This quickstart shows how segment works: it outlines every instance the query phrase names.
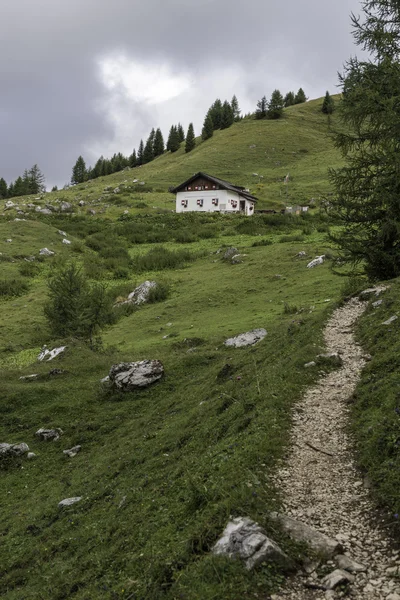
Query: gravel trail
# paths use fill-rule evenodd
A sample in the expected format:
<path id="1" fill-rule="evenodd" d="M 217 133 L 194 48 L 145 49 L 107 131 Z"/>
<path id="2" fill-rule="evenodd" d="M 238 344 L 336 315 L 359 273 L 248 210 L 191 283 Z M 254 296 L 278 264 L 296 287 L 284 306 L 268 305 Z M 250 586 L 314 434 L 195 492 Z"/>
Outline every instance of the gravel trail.
<path id="1" fill-rule="evenodd" d="M 324 332 L 327 353 L 339 353 L 343 361 L 342 367 L 320 379 L 314 387 L 310 388 L 295 408 L 290 453 L 281 465 L 274 479 L 284 498 L 283 512 L 292 517 L 341 542 L 346 555 L 366 566 L 366 572 L 356 574 L 346 597 L 365 600 L 373 599 L 400 600 L 400 580 L 396 571 L 400 565 L 399 553 L 393 550 L 383 528 L 381 528 L 365 485 L 355 467 L 353 456 L 353 444 L 346 431 L 349 414 L 349 401 L 359 380 L 365 361 L 361 347 L 353 340 L 353 325 L 364 310 L 366 304 L 354 299 L 335 311 L 328 322 Z M 285 588 L 272 599 L 321 600 L 343 597 L 338 590 L 309 589 L 306 585 L 319 584 L 316 572 L 309 575 L 303 573 L 288 581 Z M 338 568 L 333 558 L 330 571 Z"/>

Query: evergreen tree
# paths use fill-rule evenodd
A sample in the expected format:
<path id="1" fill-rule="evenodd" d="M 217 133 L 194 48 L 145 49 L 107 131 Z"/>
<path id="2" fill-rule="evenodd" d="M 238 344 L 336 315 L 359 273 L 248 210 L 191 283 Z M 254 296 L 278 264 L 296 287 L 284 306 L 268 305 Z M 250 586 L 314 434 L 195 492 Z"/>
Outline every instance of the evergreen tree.
<path id="1" fill-rule="evenodd" d="M 322 112 L 325 114 L 330 115 L 333 113 L 334 109 L 334 101 L 332 97 L 329 93 L 329 91 L 326 91 L 326 94 L 323 103 L 322 108 Z"/>
<path id="2" fill-rule="evenodd" d="M 154 138 L 153 151 L 154 157 L 156 157 L 161 156 L 164 152 L 165 148 L 164 145 L 164 141 L 161 130 L 159 127 L 156 131 Z M 179 127 L 178 130 L 179 132 Z"/>
<path id="3" fill-rule="evenodd" d="M 150 162 L 154 159 L 154 149 L 153 151 L 154 144 L 155 132 L 154 128 L 153 128 L 150 133 L 145 145 L 143 155 L 143 164 L 146 164 Z"/>
<path id="4" fill-rule="evenodd" d="M 103 175 L 103 165 L 104 159 L 102 155 L 96 162 L 94 167 L 92 171 L 92 176 L 93 178 L 97 178 Z"/>
<path id="5" fill-rule="evenodd" d="M 132 169 L 133 168 L 137 166 L 137 160 L 136 151 L 134 148 L 133 151 L 129 158 L 129 165 Z"/>
<path id="6" fill-rule="evenodd" d="M 267 116 L 271 119 L 277 119 L 283 117 L 284 102 L 284 98 L 279 90 L 274 90 L 271 96 L 271 99 L 268 105 Z"/>
<path id="7" fill-rule="evenodd" d="M 225 129 L 228 128 L 233 124 L 234 120 L 234 116 L 232 108 L 229 102 L 225 101 L 222 108 L 221 129 Z"/>
<path id="8" fill-rule="evenodd" d="M 303 89 L 301 88 L 299 88 L 294 100 L 294 104 L 296 104 L 305 103 L 307 100 L 307 98 Z"/>
<path id="9" fill-rule="evenodd" d="M 86 166 L 85 162 L 82 156 L 79 156 L 73 168 L 72 172 L 71 183 L 76 184 L 83 183 L 86 179 L 87 173 Z"/>
<path id="10" fill-rule="evenodd" d="M 13 188 L 13 195 L 17 197 L 20 196 L 24 195 L 26 192 L 26 187 L 22 177 L 20 176 L 15 180 Z"/>
<path id="11" fill-rule="evenodd" d="M 185 152 L 187 153 L 191 151 L 195 148 L 195 139 L 194 128 L 192 123 L 190 123 L 188 129 L 186 136 Z"/>
<path id="12" fill-rule="evenodd" d="M 173 125 L 171 127 L 169 135 L 167 144 L 167 148 L 171 153 L 175 152 L 180 148 L 180 144 L 178 131 L 177 127 Z"/>
<path id="13" fill-rule="evenodd" d="M 294 92 L 290 91 L 285 96 L 284 100 L 284 104 L 285 108 L 291 106 L 295 104 L 295 96 Z"/>
<path id="14" fill-rule="evenodd" d="M 241 111 L 239 107 L 238 101 L 236 96 L 235 94 L 232 98 L 231 103 L 231 107 L 233 114 L 234 121 L 239 121 L 241 117 L 240 118 Z"/>
<path id="15" fill-rule="evenodd" d="M 212 119 L 209 110 L 205 118 L 202 130 L 202 137 L 203 141 L 204 141 L 212 137 L 214 132 Z"/>
<path id="16" fill-rule="evenodd" d="M 53 192 L 57 192 L 58 190 L 58 186 L 56 185 L 54 185 L 51 190 Z"/>
<path id="17" fill-rule="evenodd" d="M 144 145 L 143 141 L 141 138 L 140 142 L 137 155 L 137 165 L 139 166 L 143 164 Z"/>
<path id="18" fill-rule="evenodd" d="M 267 114 L 267 101 L 265 96 L 263 96 L 262 99 L 257 102 L 257 106 L 256 113 L 255 112 L 256 119 L 262 119 L 266 118 Z"/>
<path id="19" fill-rule="evenodd" d="M 25 193 L 34 194 L 42 193 L 46 191 L 45 182 L 45 176 L 41 171 L 37 164 L 34 164 L 28 171 L 29 187 L 29 191 Z"/>
<path id="20" fill-rule="evenodd" d="M 388 279 L 400 276 L 400 211 L 399 142 L 400 120 L 400 34 L 397 25 L 400 21 L 400 3 L 384 0 L 366 0 L 362 3 L 365 19 L 352 17 L 353 34 L 358 45 L 368 53 L 364 61 L 354 58 L 349 59 L 340 78 L 342 99 L 337 109 L 344 127 L 335 136 L 335 143 L 347 161 L 344 167 L 329 172 L 337 193 L 330 201 L 333 218 L 338 220 L 341 226 L 332 237 L 338 243 L 343 259 L 363 266 L 367 274 L 373 279 Z"/>
<path id="21" fill-rule="evenodd" d="M 178 123 L 177 129 L 179 141 L 181 144 L 184 140 L 185 142 L 185 135 L 183 127 L 181 123 Z"/>
<path id="22" fill-rule="evenodd" d="M 210 114 L 212 119 L 213 125 L 214 130 L 217 130 L 221 128 L 222 122 L 222 103 L 220 99 L 217 99 L 212 105 L 210 108 Z"/>
<path id="23" fill-rule="evenodd" d="M 8 197 L 10 197 L 10 198 L 15 196 L 14 191 L 14 184 L 12 183 L 11 182 L 8 188 Z"/>
<path id="24" fill-rule="evenodd" d="M 4 178 L 0 178 L 0 198 L 4 199 L 8 197 L 8 187 L 6 182 Z"/>

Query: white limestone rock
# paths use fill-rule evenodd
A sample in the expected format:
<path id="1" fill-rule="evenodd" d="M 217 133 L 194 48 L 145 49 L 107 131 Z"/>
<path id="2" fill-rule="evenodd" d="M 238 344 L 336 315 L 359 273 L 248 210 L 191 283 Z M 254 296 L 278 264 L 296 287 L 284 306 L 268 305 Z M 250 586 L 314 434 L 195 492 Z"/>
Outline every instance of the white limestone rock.
<path id="1" fill-rule="evenodd" d="M 378 297 L 381 293 L 385 292 L 388 288 L 388 286 L 377 286 L 375 287 L 366 289 L 361 292 L 360 292 L 359 296 L 361 300 L 366 300 L 372 296 Z"/>
<path id="2" fill-rule="evenodd" d="M 29 382 L 37 380 L 39 376 L 39 374 L 30 374 L 32 375 L 20 376 L 18 380 L 25 381 Z"/>
<path id="3" fill-rule="evenodd" d="M 238 348 L 253 345 L 265 338 L 267 334 L 266 330 L 262 328 L 259 328 L 239 335 L 235 337 L 227 339 L 224 343 L 225 346 Z"/>
<path id="4" fill-rule="evenodd" d="M 65 238 L 62 240 L 62 243 L 66 245 L 70 245 L 71 243 L 71 241 Z"/>
<path id="5" fill-rule="evenodd" d="M 397 315 L 393 315 L 393 316 L 389 318 L 389 319 L 381 324 L 387 326 L 390 325 L 398 319 L 398 317 Z"/>
<path id="6" fill-rule="evenodd" d="M 307 268 L 313 268 L 324 263 L 325 255 L 322 255 L 317 257 L 307 264 Z"/>
<path id="7" fill-rule="evenodd" d="M 63 200 L 60 204 L 60 211 L 63 212 L 72 212 L 73 208 L 72 204 L 68 202 L 64 201 Z"/>
<path id="8" fill-rule="evenodd" d="M 82 499 L 82 497 L 74 497 L 70 498 L 67 498 L 59 502 L 58 506 L 59 508 L 63 508 L 71 506 L 81 501 Z"/>
<path id="9" fill-rule="evenodd" d="M 214 546 L 212 550 L 213 554 L 218 555 L 222 555 L 243 560 L 247 569 L 249 570 L 264 562 L 272 562 L 277 563 L 286 569 L 290 570 L 293 566 L 291 560 L 274 541 L 268 538 L 264 529 L 256 523 L 248 518 L 244 517 L 240 517 L 234 519 L 228 523 L 221 537 Z"/>
<path id="10" fill-rule="evenodd" d="M 55 252 L 50 250 L 46 247 L 41 249 L 40 248 L 39 254 L 43 256 L 52 256 L 56 253 Z"/>
<path id="11" fill-rule="evenodd" d="M 341 544 L 337 540 L 330 538 L 307 525 L 288 516 L 274 512 L 270 515 L 272 519 L 278 521 L 285 532 L 294 540 L 300 542 L 306 542 L 313 550 L 326 557 L 331 557 L 338 553 L 342 550 Z"/>
<path id="12" fill-rule="evenodd" d="M 335 560 L 340 570 L 341 569 L 347 571 L 351 573 L 359 573 L 367 571 L 367 567 L 364 565 L 355 561 L 349 557 L 345 555 L 336 555 Z"/>
<path id="13" fill-rule="evenodd" d="M 64 450 L 63 449 L 63 454 L 71 458 L 75 457 L 81 450 L 81 445 L 78 445 L 70 449 Z"/>
<path id="14" fill-rule="evenodd" d="M 339 569 L 337 569 L 322 579 L 322 583 L 328 590 L 332 590 L 341 584 L 352 583 L 355 581 L 355 577 L 346 571 Z"/>
<path id="15" fill-rule="evenodd" d="M 43 347 L 37 358 L 37 360 L 41 362 L 44 361 L 48 362 L 52 360 L 56 357 L 64 352 L 67 347 L 68 346 L 63 346 L 55 348 L 51 350 L 48 349 L 47 346 L 43 346 Z"/>
<path id="16" fill-rule="evenodd" d="M 109 374 L 110 381 L 119 391 L 128 392 L 140 388 L 146 387 L 160 380 L 164 374 L 164 368 L 162 364 L 159 360 L 144 360 L 142 361 L 116 364 L 111 367 Z"/>
<path id="17" fill-rule="evenodd" d="M 157 283 L 155 281 L 151 281 L 147 280 L 138 286 L 134 291 L 129 294 L 127 303 L 132 303 L 136 305 L 139 305 L 147 302 L 149 295 L 151 289 L 157 287 Z"/>
<path id="18" fill-rule="evenodd" d="M 14 444 L 4 443 L 0 443 L 0 459 L 3 458 L 16 457 L 21 456 L 29 452 L 29 446 L 25 443 Z"/>
<path id="19" fill-rule="evenodd" d="M 57 441 L 63 433 L 62 429 L 58 428 L 51 429 L 41 428 L 34 434 L 39 438 L 44 441 Z"/>
<path id="20" fill-rule="evenodd" d="M 67 233 L 65 231 L 59 230 L 58 231 L 58 232 L 61 236 L 66 237 L 67 237 Z"/>

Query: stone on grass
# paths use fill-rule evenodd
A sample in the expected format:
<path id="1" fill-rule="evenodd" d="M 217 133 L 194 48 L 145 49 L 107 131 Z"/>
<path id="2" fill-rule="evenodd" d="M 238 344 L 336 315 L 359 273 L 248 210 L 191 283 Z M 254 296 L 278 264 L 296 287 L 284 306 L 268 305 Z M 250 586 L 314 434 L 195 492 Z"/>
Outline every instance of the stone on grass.
<path id="1" fill-rule="evenodd" d="M 239 335 L 235 337 L 227 339 L 224 343 L 225 346 L 238 348 L 256 344 L 258 342 L 264 338 L 267 334 L 266 330 L 262 328 L 259 328 Z"/>
<path id="2" fill-rule="evenodd" d="M 13 201 L 9 200 L 7 202 L 6 200 L 5 207 L 8 209 L 12 208 L 16 205 L 15 204 Z"/>
<path id="3" fill-rule="evenodd" d="M 100 383 L 105 384 L 109 382 L 110 380 L 110 378 L 108 374 L 107 376 L 106 376 L 100 380 Z"/>
<path id="4" fill-rule="evenodd" d="M 37 358 L 38 361 L 45 361 L 47 362 L 52 360 L 59 355 L 65 351 L 66 347 L 67 346 L 63 346 L 55 348 L 51 350 L 48 349 L 46 345 L 42 347 L 42 349 Z"/>
<path id="5" fill-rule="evenodd" d="M 71 498 L 67 498 L 59 502 L 58 507 L 61 508 L 68 507 L 77 503 L 82 500 L 82 497 L 73 497 Z"/>
<path id="6" fill-rule="evenodd" d="M 367 572 L 367 568 L 365 565 L 358 563 L 349 557 L 345 555 L 338 555 L 334 558 L 337 564 L 340 569 L 353 573 Z"/>
<path id="7" fill-rule="evenodd" d="M 291 559 L 287 556 L 275 542 L 267 537 L 265 530 L 259 525 L 250 519 L 245 517 L 240 517 L 234 519 L 228 523 L 221 537 L 214 546 L 212 550 L 213 554 L 226 556 L 230 558 L 235 558 L 243 560 L 247 569 L 249 570 L 264 562 L 270 562 L 277 563 L 285 569 L 289 570 L 293 567 Z"/>
<path id="8" fill-rule="evenodd" d="M 317 257 L 307 264 L 307 268 L 313 268 L 324 263 L 325 255 L 322 255 Z"/>
<path id="9" fill-rule="evenodd" d="M 329 353 L 321 354 L 317 355 L 316 360 L 319 363 L 328 363 L 335 366 L 342 366 L 343 362 L 342 358 L 339 353 L 335 352 L 331 352 L 333 353 Z"/>
<path id="10" fill-rule="evenodd" d="M 63 454 L 71 458 L 76 456 L 81 450 L 81 446 L 79 445 L 76 446 L 70 449 L 64 450 L 63 449 Z"/>
<path id="11" fill-rule="evenodd" d="M 14 444 L 4 443 L 0 443 L 0 458 L 18 457 L 29 452 L 29 446 L 25 443 Z"/>
<path id="12" fill-rule="evenodd" d="M 388 288 L 387 286 L 377 286 L 375 287 L 366 289 L 362 291 L 359 295 L 360 299 L 366 300 L 372 296 L 374 296 L 378 297 L 381 293 L 385 292 Z"/>
<path id="13" fill-rule="evenodd" d="M 30 374 L 32 375 L 28 375 L 19 377 L 19 380 L 25 381 L 29 382 L 37 380 L 39 376 L 39 374 Z"/>
<path id="14" fill-rule="evenodd" d="M 146 387 L 160 380 L 164 373 L 164 368 L 162 364 L 159 360 L 143 360 L 143 361 L 124 363 L 120 363 L 112 366 L 109 373 L 109 377 L 112 384 L 120 391 L 128 392 L 140 388 Z"/>
<path id="15" fill-rule="evenodd" d="M 70 245 L 71 243 L 72 242 L 67 239 L 65 237 L 62 241 L 62 243 L 66 245 Z"/>
<path id="16" fill-rule="evenodd" d="M 141 284 L 132 292 L 128 295 L 128 299 L 127 303 L 132 303 L 136 305 L 139 305 L 143 303 L 147 302 L 151 289 L 157 288 L 157 282 L 147 280 Z"/>
<path id="17" fill-rule="evenodd" d="M 307 368 L 308 368 L 316 366 L 316 362 L 315 361 L 311 361 L 311 362 L 305 364 L 304 367 Z"/>
<path id="18" fill-rule="evenodd" d="M 63 433 L 63 432 L 60 428 L 48 429 L 45 428 L 41 428 L 34 434 L 42 440 L 47 441 L 57 441 Z"/>
<path id="19" fill-rule="evenodd" d="M 355 577 L 346 571 L 341 569 L 337 569 L 323 578 L 321 583 L 329 590 L 334 590 L 338 585 L 349 583 L 354 583 Z"/>
<path id="20" fill-rule="evenodd" d="M 73 208 L 72 204 L 68 202 L 64 201 L 63 200 L 60 204 L 60 211 L 63 212 L 71 212 Z"/>
<path id="21" fill-rule="evenodd" d="M 392 324 L 392 323 L 398 319 L 398 317 L 397 315 L 393 315 L 393 316 L 389 318 L 389 319 L 381 324 L 387 326 Z"/>
<path id="22" fill-rule="evenodd" d="M 223 258 L 225 260 L 231 260 L 233 256 L 240 254 L 238 249 L 234 247 L 229 247 L 225 252 Z"/>
<path id="23" fill-rule="evenodd" d="M 340 543 L 336 540 L 328 537 L 305 524 L 285 515 L 274 512 L 270 515 L 272 519 L 278 521 L 285 532 L 294 540 L 300 542 L 306 542 L 313 550 L 326 557 L 330 557 L 340 552 L 342 548 Z"/>
<path id="24" fill-rule="evenodd" d="M 41 249 L 40 248 L 39 254 L 43 256 L 52 256 L 56 253 L 50 250 L 46 247 L 45 247 Z"/>
<path id="25" fill-rule="evenodd" d="M 378 300 L 372 303 L 373 308 L 377 308 L 382 305 L 383 301 L 381 298 L 380 300 Z"/>
<path id="26" fill-rule="evenodd" d="M 66 237 L 67 237 L 67 233 L 65 231 L 59 230 L 58 231 L 58 232 L 61 236 Z"/>
<path id="27" fill-rule="evenodd" d="M 306 256 L 306 252 L 304 251 L 300 251 L 296 256 L 300 258 L 304 257 Z"/>
<path id="28" fill-rule="evenodd" d="M 27 459 L 31 460 L 35 458 L 36 458 L 36 454 L 33 452 L 28 452 L 27 457 Z"/>

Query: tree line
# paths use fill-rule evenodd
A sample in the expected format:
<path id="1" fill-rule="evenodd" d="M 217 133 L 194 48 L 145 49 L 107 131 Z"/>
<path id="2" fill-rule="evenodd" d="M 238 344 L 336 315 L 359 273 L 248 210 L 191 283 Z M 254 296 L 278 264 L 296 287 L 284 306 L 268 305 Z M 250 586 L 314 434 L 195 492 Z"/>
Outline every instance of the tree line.
<path id="1" fill-rule="evenodd" d="M 38 194 L 46 191 L 45 182 L 45 177 L 36 163 L 29 169 L 25 169 L 23 175 L 16 178 L 16 180 L 8 185 L 4 178 L 0 178 L 0 198 L 9 198 L 33 194 Z"/>

